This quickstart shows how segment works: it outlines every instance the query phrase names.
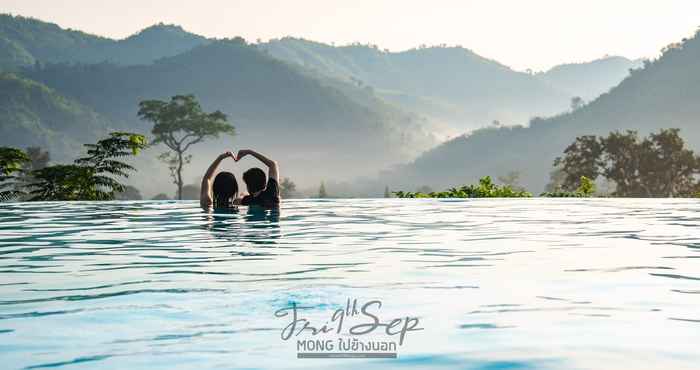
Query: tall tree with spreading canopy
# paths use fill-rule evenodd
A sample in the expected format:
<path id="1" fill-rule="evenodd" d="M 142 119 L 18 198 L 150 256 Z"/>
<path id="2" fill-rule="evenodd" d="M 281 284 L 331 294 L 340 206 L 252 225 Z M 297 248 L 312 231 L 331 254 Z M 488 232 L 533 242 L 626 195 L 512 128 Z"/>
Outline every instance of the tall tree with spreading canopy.
<path id="1" fill-rule="evenodd" d="M 190 147 L 207 139 L 216 138 L 223 134 L 235 135 L 235 129 L 227 120 L 226 115 L 218 110 L 211 113 L 204 112 L 194 95 L 176 95 L 170 101 L 148 100 L 140 102 L 138 116 L 142 119 L 154 123 L 152 133 L 155 137 L 153 144 L 164 143 L 170 151 L 162 154 L 159 158 L 168 165 L 174 183 L 177 187 L 177 198 L 182 200 L 182 190 L 184 185 L 182 172 L 185 165 L 191 161 L 191 155 L 186 154 Z"/>
<path id="2" fill-rule="evenodd" d="M 601 162 L 601 157 L 603 153 L 603 146 L 596 136 L 591 135 L 577 137 L 574 142 L 565 149 L 564 156 L 556 158 L 554 162 L 554 167 L 562 170 L 565 175 L 561 185 L 564 190 L 572 191 L 577 188 L 581 177 L 584 176 L 592 180 L 596 180 L 600 172 Z"/>
<path id="3" fill-rule="evenodd" d="M 584 136 L 579 137 L 565 150 L 564 157 L 555 159 L 555 166 L 564 172 L 564 190 L 570 190 L 575 179 L 583 176 L 594 181 L 599 174 L 616 185 L 613 195 L 625 197 L 665 197 L 688 196 L 696 194 L 700 188 L 697 178 L 700 173 L 700 157 L 696 156 L 693 151 L 686 148 L 685 143 L 679 134 L 679 129 L 663 129 L 656 133 L 652 133 L 641 141 L 636 131 L 612 132 L 606 137 Z"/>

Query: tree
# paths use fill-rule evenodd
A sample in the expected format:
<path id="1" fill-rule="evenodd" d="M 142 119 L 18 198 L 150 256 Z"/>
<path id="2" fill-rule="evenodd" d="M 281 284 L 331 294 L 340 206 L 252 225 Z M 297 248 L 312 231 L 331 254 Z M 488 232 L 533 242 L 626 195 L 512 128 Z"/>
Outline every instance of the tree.
<path id="1" fill-rule="evenodd" d="M 29 186 L 30 192 L 30 201 L 49 201 L 60 200 L 64 201 L 79 200 L 113 200 L 116 193 L 124 192 L 127 187 L 114 178 L 128 177 L 130 172 L 135 171 L 134 167 L 117 159 L 139 154 L 140 150 L 146 147 L 146 141 L 143 135 L 125 132 L 113 132 L 108 138 L 100 140 L 95 144 L 84 144 L 87 149 L 87 156 L 77 159 L 74 164 L 49 166 L 30 172 L 34 180 Z"/>
<path id="2" fill-rule="evenodd" d="M 639 170 L 640 181 L 648 196 L 661 196 L 665 197 L 682 196 L 689 196 L 695 193 L 698 185 L 694 177 L 700 172 L 700 157 L 696 157 L 693 151 L 685 148 L 684 140 L 679 135 L 679 129 L 667 129 L 651 134 L 641 142 L 639 149 L 640 153 Z"/>
<path id="3" fill-rule="evenodd" d="M 228 123 L 226 115 L 218 110 L 211 113 L 205 113 L 193 95 L 178 95 L 171 98 L 169 102 L 157 100 L 147 100 L 139 103 L 138 115 L 141 119 L 154 123 L 152 133 L 155 137 L 153 144 L 163 143 L 170 151 L 162 154 L 159 158 L 168 165 L 174 183 L 177 187 L 177 199 L 183 199 L 182 193 L 184 184 L 182 174 L 184 166 L 190 162 L 192 156 L 185 154 L 191 146 L 210 138 L 217 138 L 223 134 L 235 135 L 235 128 Z"/>
<path id="4" fill-rule="evenodd" d="M 584 101 L 581 97 L 577 96 L 571 98 L 570 105 L 572 111 L 575 111 L 579 109 L 583 106 L 585 102 Z"/>
<path id="5" fill-rule="evenodd" d="M 16 148 L 0 147 L 0 201 L 4 201 L 11 200 L 23 195 L 23 191 L 18 188 L 19 177 L 18 175 L 22 173 L 23 166 L 30 160 L 26 153 Z"/>
<path id="6" fill-rule="evenodd" d="M 566 174 L 561 166 L 555 166 L 549 173 L 550 180 L 545 187 L 545 192 L 549 193 L 561 191 L 563 187 L 566 178 Z"/>
<path id="7" fill-rule="evenodd" d="M 639 144 L 636 131 L 628 130 L 624 133 L 618 132 L 612 132 L 605 138 L 600 138 L 601 147 L 604 153 L 604 161 L 600 164 L 602 168 L 602 174 L 616 183 L 616 192 L 612 195 L 627 197 L 638 197 L 645 196 L 646 191 L 642 190 L 642 185 L 638 170 L 640 166 Z"/>
<path id="8" fill-rule="evenodd" d="M 136 187 L 130 185 L 126 185 L 124 191 L 116 193 L 115 196 L 115 200 L 142 200 L 143 198 L 140 192 Z"/>
<path id="9" fill-rule="evenodd" d="M 280 189 L 282 198 L 292 198 L 296 193 L 296 184 L 293 182 L 288 178 L 284 178 L 280 184 Z"/>
<path id="10" fill-rule="evenodd" d="M 167 196 L 168 195 L 164 193 L 160 193 L 158 194 L 151 199 L 154 200 L 167 200 L 171 199 Z"/>
<path id="11" fill-rule="evenodd" d="M 700 172 L 700 158 L 687 148 L 677 129 L 664 129 L 652 134 L 640 141 L 636 131 L 612 132 L 606 137 L 583 136 L 577 138 L 575 142 L 566 149 L 564 158 L 557 158 L 554 166 L 560 166 L 565 174 L 564 188 L 571 191 L 574 179 L 581 179 L 583 175 L 592 182 L 600 174 L 616 185 L 613 195 L 625 197 L 661 197 L 690 196 L 696 193 L 700 187 L 696 179 Z"/>
<path id="12" fill-rule="evenodd" d="M 594 182 L 586 177 L 582 175 L 579 185 L 575 191 L 564 191 L 560 188 L 556 188 L 550 191 L 548 190 L 539 195 L 542 197 L 592 197 L 596 192 L 596 186 Z"/>
<path id="13" fill-rule="evenodd" d="M 190 184 L 184 186 L 181 191 L 181 195 L 179 199 L 182 200 L 198 200 L 200 197 L 200 185 L 194 184 Z"/>
<path id="14" fill-rule="evenodd" d="M 556 158 L 554 162 L 554 167 L 560 167 L 566 175 L 562 184 L 562 188 L 569 191 L 573 191 L 578 185 L 581 176 L 584 176 L 595 181 L 599 175 L 601 163 L 601 156 L 603 153 L 603 146 L 596 136 L 591 135 L 577 137 L 574 142 L 565 149 L 563 158 L 561 157 Z"/>
<path id="15" fill-rule="evenodd" d="M 34 180 L 31 172 L 47 167 L 50 160 L 50 155 L 48 151 L 44 151 L 39 147 L 28 147 L 25 151 L 29 160 L 24 163 L 20 180 L 24 187 L 28 187 Z"/>
<path id="16" fill-rule="evenodd" d="M 65 201 L 88 200 L 97 200 L 96 195 L 93 191 L 94 187 L 90 180 L 91 176 L 89 169 L 73 164 L 60 164 L 51 166 L 32 172 L 32 175 L 35 181 L 29 185 L 30 191 L 30 201 Z"/>
<path id="17" fill-rule="evenodd" d="M 509 171 L 506 175 L 502 176 L 498 176 L 498 181 L 505 185 L 510 187 L 516 191 L 525 191 L 524 187 L 520 185 L 519 181 L 521 176 L 519 171 Z"/>
<path id="18" fill-rule="evenodd" d="M 328 196 L 326 191 L 324 182 L 321 182 L 321 184 L 319 188 L 318 197 L 319 198 L 327 198 Z"/>
<path id="19" fill-rule="evenodd" d="M 50 161 L 50 155 L 48 151 L 44 151 L 39 147 L 29 147 L 26 149 L 26 153 L 29 159 L 29 161 L 25 167 L 25 171 L 29 171 L 38 170 L 46 167 Z"/>

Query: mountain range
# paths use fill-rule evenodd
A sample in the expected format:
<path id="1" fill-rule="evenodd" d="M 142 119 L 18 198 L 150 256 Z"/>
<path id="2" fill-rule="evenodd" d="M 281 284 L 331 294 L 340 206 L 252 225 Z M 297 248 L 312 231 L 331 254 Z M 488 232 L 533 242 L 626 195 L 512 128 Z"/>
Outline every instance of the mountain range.
<path id="1" fill-rule="evenodd" d="M 82 143 L 89 142 L 114 129 L 149 133 L 150 126 L 136 118 L 137 103 L 145 99 L 166 99 L 173 95 L 195 93 L 207 110 L 223 110 L 237 128 L 238 136 L 196 147 L 194 159 L 186 176 L 196 183 L 200 170 L 222 148 L 248 146 L 262 148 L 282 161 L 287 174 L 302 186 L 313 186 L 323 180 L 345 181 L 408 162 L 447 138 L 497 120 L 502 126 L 527 121 L 530 117 L 553 114 L 567 109 L 571 96 L 591 96 L 624 77 L 624 69 L 637 63 L 618 57 L 613 64 L 604 61 L 563 67 L 539 74 L 518 72 L 461 47 L 423 47 L 403 52 L 391 52 L 368 45 L 333 46 L 290 37 L 251 45 L 241 38 L 218 40 L 195 35 L 175 25 L 157 24 L 121 41 L 105 38 L 25 17 L 0 15 L 0 96 L 4 96 L 0 145 L 24 146 L 37 145 L 48 148 L 56 161 L 74 158 Z M 154 149 L 136 164 L 143 170 L 132 181 L 147 194 L 162 188 L 168 181 L 167 169 L 155 159 L 160 149 Z M 597 80 L 579 91 L 579 80 Z M 153 176 L 164 179 L 154 183 Z"/>
<path id="2" fill-rule="evenodd" d="M 534 119 L 526 126 L 484 128 L 449 141 L 425 153 L 410 164 L 393 173 L 386 174 L 387 178 L 402 178 L 404 186 L 415 186 L 426 184 L 437 187 L 445 187 L 473 181 L 484 175 L 498 176 L 516 170 L 521 174 L 522 185 L 535 192 L 542 191 L 547 182 L 552 163 L 578 135 L 604 135 L 615 130 L 637 130 L 643 137 L 662 128 L 681 128 L 680 135 L 691 149 L 700 151 L 700 33 L 693 37 L 665 48 L 658 59 L 644 62 L 643 66 L 635 70 L 618 85 L 589 103 L 576 110 L 544 119 Z"/>
<path id="3" fill-rule="evenodd" d="M 381 51 L 377 46 L 357 44 L 339 47 L 302 39 L 288 37 L 257 45 L 277 58 L 301 65 L 323 75 L 348 81 L 373 90 L 381 97 L 398 105 L 403 109 L 425 115 L 432 120 L 462 132 L 489 124 L 496 121 L 504 125 L 521 124 L 536 116 L 549 116 L 566 110 L 574 96 L 593 99 L 621 81 L 639 62 L 620 57 L 608 57 L 588 63 L 562 65 L 543 73 L 534 74 L 515 71 L 497 62 L 478 55 L 472 51 L 459 46 L 449 47 L 445 45 L 430 47 L 425 46 L 402 52 Z"/>
<path id="4" fill-rule="evenodd" d="M 187 32 L 178 26 L 159 24 L 145 29 L 123 40 L 115 40 L 89 34 L 79 31 L 61 28 L 57 25 L 30 18 L 1 14 L 0 19 L 0 68 L 7 71 L 32 65 L 37 62 L 44 63 L 83 63 L 87 64 L 107 62 L 124 65 L 137 64 L 149 64 L 162 57 L 173 56 L 209 42 L 206 38 Z"/>

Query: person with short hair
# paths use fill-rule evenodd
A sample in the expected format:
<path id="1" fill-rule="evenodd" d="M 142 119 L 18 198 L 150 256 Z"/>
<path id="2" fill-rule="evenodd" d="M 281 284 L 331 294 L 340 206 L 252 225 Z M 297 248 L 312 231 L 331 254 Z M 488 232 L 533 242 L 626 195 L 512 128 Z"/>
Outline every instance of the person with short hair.
<path id="1" fill-rule="evenodd" d="M 241 198 L 240 204 L 248 206 L 257 206 L 269 209 L 274 208 L 278 208 L 280 203 L 280 193 L 278 181 L 279 177 L 279 170 L 277 162 L 253 150 L 248 149 L 244 149 L 239 151 L 237 155 L 234 159 L 238 161 L 248 155 L 252 156 L 259 160 L 268 167 L 268 173 L 266 177 L 264 170 L 256 167 L 248 170 L 243 174 L 243 180 L 245 183 L 249 194 Z"/>

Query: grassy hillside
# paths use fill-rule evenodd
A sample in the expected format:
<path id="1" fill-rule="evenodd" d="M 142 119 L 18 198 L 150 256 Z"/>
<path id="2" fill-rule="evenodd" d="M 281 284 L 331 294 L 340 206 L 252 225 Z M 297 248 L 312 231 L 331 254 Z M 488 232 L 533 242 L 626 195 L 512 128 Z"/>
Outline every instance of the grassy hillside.
<path id="1" fill-rule="evenodd" d="M 298 184 L 314 184 L 322 179 L 339 178 L 346 179 L 410 159 L 437 142 L 418 117 L 401 112 L 377 98 L 369 91 L 339 82 L 313 78 L 299 68 L 273 58 L 254 47 L 249 46 L 241 39 L 214 42 L 174 57 L 162 59 L 151 65 L 133 66 L 118 66 L 110 64 L 86 65 L 50 65 L 43 68 L 26 70 L 25 74 L 93 108 L 129 130 L 150 130 L 149 125 L 136 119 L 137 104 L 140 100 L 153 98 L 166 99 L 173 95 L 194 93 L 208 111 L 218 109 L 228 114 L 240 135 L 232 141 L 211 145 L 200 145 L 195 152 L 195 161 L 191 175 L 194 180 L 215 154 L 232 146 L 256 147 L 279 158 L 287 172 Z"/>
<path id="2" fill-rule="evenodd" d="M 280 59 L 298 64 L 314 70 L 319 73 L 346 80 L 361 86 L 368 86 L 384 98 L 398 104 L 404 109 L 425 114 L 436 120 L 447 122 L 461 130 L 483 126 L 497 120 L 504 124 L 519 124 L 536 115 L 549 115 L 563 111 L 568 107 L 570 96 L 532 75 L 515 71 L 492 60 L 486 59 L 462 47 L 429 47 L 394 53 L 380 50 L 375 46 L 357 45 L 338 47 L 295 38 L 284 38 L 257 45 L 262 49 Z"/>
<path id="3" fill-rule="evenodd" d="M 636 129 L 643 135 L 661 128 L 680 128 L 682 136 L 696 152 L 700 150 L 700 65 L 700 37 L 697 36 L 666 49 L 660 59 L 645 63 L 644 69 L 636 70 L 618 86 L 581 109 L 551 118 L 535 120 L 527 127 L 482 129 L 468 136 L 455 139 L 432 150 L 420 157 L 400 173 L 407 183 L 425 183 L 436 187 L 474 181 L 484 174 L 499 175 L 512 170 L 521 170 L 524 184 L 533 191 L 541 191 L 547 182 L 553 159 L 561 154 L 565 148 L 577 136 L 585 134 L 605 134 L 613 130 Z"/>
<path id="4" fill-rule="evenodd" d="M 209 42 L 207 39 L 187 32 L 178 26 L 172 26 L 160 24 L 144 30 L 137 34 L 123 40 L 113 40 L 73 30 L 66 30 L 57 25 L 19 16 L 0 15 L 0 70 L 12 71 L 38 61 L 48 63 L 98 63 L 106 61 L 119 64 L 146 64 L 163 57 L 172 56 Z"/>
<path id="5" fill-rule="evenodd" d="M 0 146 L 11 146 L 23 148 L 29 146 L 39 146 L 50 150 L 53 158 L 60 161 L 73 159 L 73 155 L 82 149 L 82 143 L 92 142 L 96 138 L 108 132 L 108 121 L 87 107 L 60 95 L 55 91 L 39 83 L 8 73 L 1 73 L 0 78 Z"/>
<path id="6" fill-rule="evenodd" d="M 564 91 L 573 96 L 578 96 L 582 98 L 586 101 L 590 101 L 596 98 L 618 84 L 629 75 L 631 69 L 640 68 L 643 64 L 641 60 L 631 60 L 623 57 L 615 56 L 611 56 L 585 63 L 565 64 L 560 65 L 537 75 L 541 79 L 562 91 Z"/>

